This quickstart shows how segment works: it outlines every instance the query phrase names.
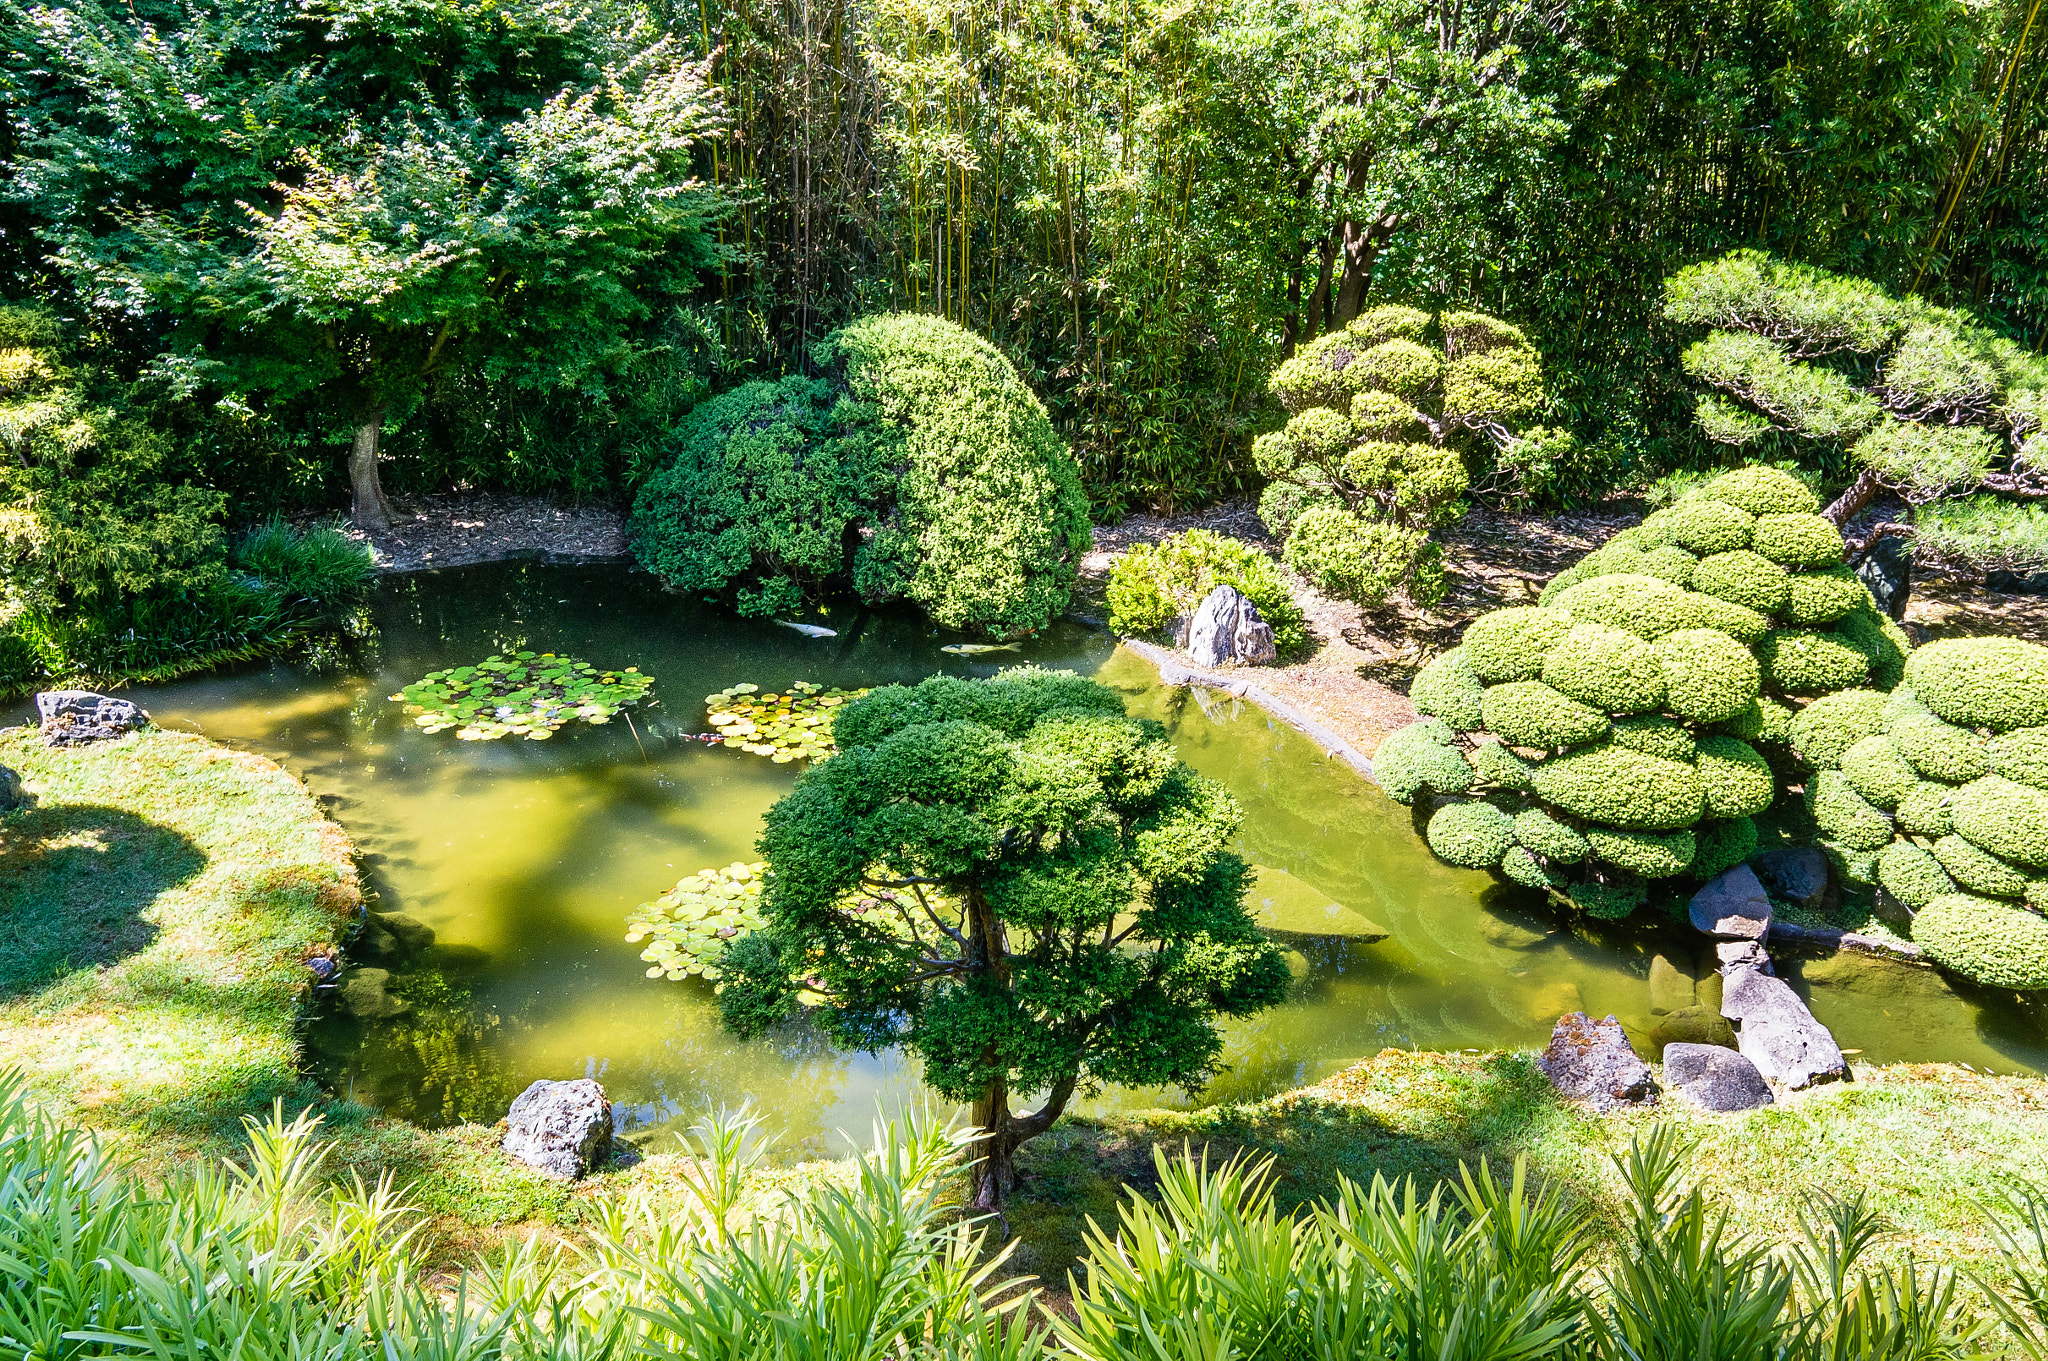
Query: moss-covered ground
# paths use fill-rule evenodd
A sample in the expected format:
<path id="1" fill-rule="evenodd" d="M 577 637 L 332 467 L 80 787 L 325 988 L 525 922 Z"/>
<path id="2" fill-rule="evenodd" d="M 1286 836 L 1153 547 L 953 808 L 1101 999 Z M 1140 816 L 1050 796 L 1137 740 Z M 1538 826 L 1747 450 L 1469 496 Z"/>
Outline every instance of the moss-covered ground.
<path id="1" fill-rule="evenodd" d="M 305 959 L 345 935 L 361 898 L 346 839 L 299 783 L 275 764 L 181 733 L 151 732 L 83 750 L 45 749 L 31 731 L 0 731 L 0 762 L 21 772 L 37 801 L 0 824 L 0 1060 L 22 1066 L 41 1099 L 159 1172 L 234 1151 L 242 1119 L 275 1101 L 323 1108 L 339 1172 L 390 1173 L 437 1222 L 444 1256 L 452 1260 L 529 1229 L 570 1235 L 603 1195 L 627 1189 L 661 1202 L 684 1196 L 681 1157 L 662 1142 L 571 1188 L 506 1162 L 488 1126 L 427 1132 L 321 1096 L 299 1069 L 297 1025 L 310 978 Z M 1022 1152 L 1026 1183 L 1008 1209 L 1021 1267 L 1059 1285 L 1080 1251 L 1087 1216 L 1111 1224 L 1125 1187 L 1151 1184 L 1154 1147 L 1274 1156 L 1281 1198 L 1297 1203 L 1328 1194 L 1338 1177 L 1454 1177 L 1460 1161 L 1528 1159 L 1534 1173 L 1576 1199 L 1597 1224 L 1619 1223 L 1621 1190 L 1609 1156 L 1654 1122 L 1676 1122 L 1698 1141 L 1692 1165 L 1743 1226 L 1777 1238 L 1796 1233 L 1796 1214 L 1812 1194 L 1866 1194 L 1897 1231 L 1889 1251 L 1949 1262 L 1987 1255 L 1985 1199 L 2048 1166 L 2048 1081 L 1990 1076 L 1948 1064 L 1860 1069 L 1856 1081 L 1749 1114 L 1709 1116 L 1673 1103 L 1603 1118 L 1560 1104 L 1528 1055 L 1385 1053 L 1315 1086 L 1253 1104 L 1066 1121 Z M 775 1180 L 835 1175 L 831 1164 L 777 1171 Z"/>

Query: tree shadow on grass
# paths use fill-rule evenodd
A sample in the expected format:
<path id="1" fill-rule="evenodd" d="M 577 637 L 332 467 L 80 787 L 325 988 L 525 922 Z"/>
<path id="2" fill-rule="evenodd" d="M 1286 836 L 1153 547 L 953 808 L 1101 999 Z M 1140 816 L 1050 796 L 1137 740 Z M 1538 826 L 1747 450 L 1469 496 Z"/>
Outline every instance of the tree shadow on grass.
<path id="1" fill-rule="evenodd" d="M 144 915 L 162 894 L 190 881 L 206 867 L 206 854 L 181 834 L 117 807 L 51 803 L 11 816 L 0 836 L 0 934 L 8 943 L 0 953 L 0 1003 L 19 999 L 78 971 L 108 967 L 149 947 L 159 928 Z"/>

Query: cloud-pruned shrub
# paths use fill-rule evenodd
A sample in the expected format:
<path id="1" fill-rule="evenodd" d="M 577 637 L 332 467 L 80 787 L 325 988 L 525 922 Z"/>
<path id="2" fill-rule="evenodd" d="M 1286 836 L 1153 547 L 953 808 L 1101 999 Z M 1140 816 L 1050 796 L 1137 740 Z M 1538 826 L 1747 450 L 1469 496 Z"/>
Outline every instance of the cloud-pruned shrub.
<path id="1" fill-rule="evenodd" d="M 1008 636 L 1041 628 L 1065 608 L 1089 534 L 1088 506 L 1076 460 L 1013 365 L 995 346 L 948 320 L 927 315 L 893 314 L 864 318 L 828 336 L 810 351 L 815 376 L 751 383 L 698 407 L 676 432 L 673 458 L 639 491 L 634 511 L 635 551 L 645 566 L 680 589 L 729 602 L 743 614 L 761 616 L 787 611 L 835 586 L 854 589 L 871 604 L 906 598 L 944 626 Z"/>
<path id="2" fill-rule="evenodd" d="M 1554 892 L 1594 916 L 1622 916 L 1649 900 L 1654 883 L 1707 879 L 1754 853 L 1760 841 L 1756 820 L 1779 804 L 1793 760 L 1787 740 L 1798 725 L 1835 760 L 1880 729 L 1887 696 L 1869 686 L 1873 675 L 1897 679 L 1909 645 L 1896 626 L 1878 616 L 1865 588 L 1816 629 L 1812 601 L 1841 595 L 1839 533 L 1821 543 L 1813 494 L 1788 474 L 1744 468 L 1707 483 L 1559 574 L 1535 605 L 1495 611 L 1472 621 L 1459 645 L 1418 672 L 1409 697 L 1425 717 L 1388 737 L 1375 766 L 1391 797 L 1427 812 L 1427 841 L 1440 858 Z M 1839 768 L 1828 770 L 1823 802 L 1841 817 L 1850 851 L 1868 857 L 1891 840 L 1891 822 Z M 1869 750 L 1851 764 L 1894 805 L 1919 783 L 1917 771 Z"/>
<path id="3" fill-rule="evenodd" d="M 1540 359 L 1520 329 L 1478 312 L 1447 312 L 1435 317 L 1414 308 L 1391 306 L 1366 311 L 1344 328 L 1310 343 L 1276 370 L 1269 388 L 1290 414 L 1285 428 L 1259 437 L 1253 449 L 1256 466 L 1269 483 L 1259 510 L 1268 527 L 1285 538 L 1285 562 L 1320 588 L 1376 609 L 1398 594 L 1426 606 L 1444 594 L 1441 552 L 1431 534 L 1461 514 L 1475 468 L 1519 467 L 1518 452 L 1541 447 L 1550 462 L 1570 437 L 1528 425 L 1544 399 Z"/>
<path id="4" fill-rule="evenodd" d="M 2048 648 L 2004 637 L 1939 640 L 1913 652 L 1904 665 L 1904 685 L 1887 695 L 1865 688 L 1843 692 L 1808 706 L 1792 723 L 1792 746 L 1814 770 L 1809 786 L 1815 818 L 1851 879 L 1873 879 L 1914 914 L 1910 933 L 1932 959 L 1952 971 L 1997 987 L 2048 989 L 2048 921 L 2038 911 L 2048 898 Z"/>

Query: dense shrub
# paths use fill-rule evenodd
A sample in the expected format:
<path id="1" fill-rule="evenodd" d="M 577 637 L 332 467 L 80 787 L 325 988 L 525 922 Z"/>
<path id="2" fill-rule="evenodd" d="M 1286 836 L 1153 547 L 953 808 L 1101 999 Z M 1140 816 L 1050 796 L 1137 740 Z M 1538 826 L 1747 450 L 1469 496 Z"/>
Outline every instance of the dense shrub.
<path id="1" fill-rule="evenodd" d="M 1153 544 L 1135 544 L 1112 562 L 1107 588 L 1111 627 L 1122 634 L 1156 633 L 1177 618 L 1187 617 L 1217 585 L 1233 586 L 1250 600 L 1274 631 L 1276 647 L 1283 657 L 1300 653 L 1309 642 L 1304 616 L 1271 556 L 1254 546 L 1202 529 L 1193 529 Z"/>
<path id="2" fill-rule="evenodd" d="M 1489 806 L 1512 817 L 1513 847 L 1494 863 L 1513 882 L 1555 891 L 1594 916 L 1623 916 L 1649 899 L 1649 881 L 1711 877 L 1754 853 L 1762 837 L 1755 819 L 1782 807 L 1786 786 L 1772 761 L 1791 767 L 1789 741 L 1836 764 L 1858 743 L 1882 732 L 1888 697 L 1879 690 L 1841 688 L 1867 681 L 1876 663 L 1899 668 L 1908 648 L 1902 633 L 1877 616 L 1867 589 L 1835 616 L 1867 621 L 1873 640 L 1785 626 L 1797 600 L 1810 616 L 1840 604 L 1839 535 L 1832 555 L 1808 538 L 1814 495 L 1797 480 L 1772 469 L 1744 469 L 1705 483 L 1559 574 L 1533 606 L 1496 611 L 1471 622 L 1460 645 L 1418 672 L 1409 697 L 1427 718 L 1387 739 L 1400 759 L 1388 792 L 1409 804 L 1456 792 L 1467 800 L 1430 819 L 1432 849 L 1464 866 L 1496 846 L 1498 820 L 1473 810 Z M 1870 855 L 1892 839 L 1892 821 L 1862 790 L 1889 809 L 1917 787 L 1920 776 L 1897 752 L 1872 747 L 1815 781 L 1811 795 L 1841 854 Z M 1766 554 L 1754 545 L 1766 525 L 1781 531 Z"/>
<path id="3" fill-rule="evenodd" d="M 1442 596 L 1441 553 L 1431 534 L 1461 514 L 1473 467 L 1554 467 L 1571 462 L 1569 435 L 1526 427 L 1543 396 L 1540 360 L 1519 329 L 1480 313 L 1453 312 L 1437 317 L 1409 307 L 1376 308 L 1306 346 L 1276 370 L 1268 387 L 1290 414 L 1285 429 L 1260 436 L 1252 450 L 1258 470 L 1268 481 L 1260 513 L 1274 533 L 1285 536 L 1284 560 L 1318 587 L 1376 609 L 1397 593 L 1426 606 Z"/>
<path id="4" fill-rule="evenodd" d="M 2048 918 L 2026 908 L 1964 893 L 1947 893 L 1930 900 L 1914 917 L 1914 938 L 1937 963 L 1992 986 L 2020 990 L 2048 990 Z"/>
<path id="5" fill-rule="evenodd" d="M 813 347 L 811 359 L 823 377 L 746 385 L 701 407 L 677 431 L 673 459 L 639 492 L 634 509 L 635 551 L 645 565 L 680 588 L 728 599 L 745 614 L 788 610 L 834 586 L 853 589 L 872 604 L 907 598 L 944 626 L 1011 636 L 1042 627 L 1065 608 L 1090 531 L 1076 462 L 1011 362 L 985 340 L 942 318 L 919 314 L 872 316 L 835 332 Z"/>

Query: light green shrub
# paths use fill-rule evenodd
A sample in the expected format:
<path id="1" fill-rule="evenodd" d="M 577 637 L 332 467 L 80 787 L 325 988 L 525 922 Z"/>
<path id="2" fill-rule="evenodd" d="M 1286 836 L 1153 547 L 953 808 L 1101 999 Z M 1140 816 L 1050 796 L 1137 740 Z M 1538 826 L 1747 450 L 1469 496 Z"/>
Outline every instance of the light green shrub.
<path id="1" fill-rule="evenodd" d="M 1461 793 L 1470 788 L 1475 774 L 1461 752 L 1451 744 L 1456 734 L 1442 720 L 1430 718 L 1400 728 L 1385 738 L 1373 757 L 1374 776 L 1390 796 L 1403 803 L 1412 802 L 1424 789 L 1446 794 Z"/>
<path id="2" fill-rule="evenodd" d="M 1571 900 L 1591 918 L 1606 920 L 1619 920 L 1627 917 L 1646 902 L 1647 888 L 1640 880 L 1621 878 L 1606 880 L 1593 880 L 1574 885 L 1570 891 Z"/>
<path id="3" fill-rule="evenodd" d="M 1537 769 L 1536 791 L 1546 802 L 1577 817 L 1625 830 L 1671 830 L 1686 827 L 1700 819 L 1704 793 L 1694 767 L 1608 743 L 1555 756 Z"/>
<path id="4" fill-rule="evenodd" d="M 1781 613 L 1788 623 L 1803 627 L 1812 627 L 1834 623 L 1860 608 L 1874 608 L 1868 589 L 1849 567 L 1838 566 L 1827 569 L 1787 574 L 1787 597 Z"/>
<path id="5" fill-rule="evenodd" d="M 2048 919 L 2025 908 L 1964 894 L 1949 894 L 1935 898 L 1914 917 L 1912 937 L 1938 964 L 1993 986 L 2027 991 L 2048 988 Z"/>
<path id="6" fill-rule="evenodd" d="M 2028 875 L 1960 835 L 1950 834 L 1939 839 L 1932 849 L 1935 857 L 1954 880 L 1969 892 L 1996 897 L 2017 899 L 2025 896 Z"/>
<path id="7" fill-rule="evenodd" d="M 1883 812 L 1858 794 L 1838 770 L 1823 770 L 1816 773 L 1808 788 L 1809 806 L 1816 823 L 1826 836 L 1845 847 L 1858 851 L 1875 852 L 1892 839 L 1892 822 Z"/>
<path id="8" fill-rule="evenodd" d="M 1690 872 L 1694 878 L 1706 881 L 1749 859 L 1758 849 L 1760 838 L 1756 823 L 1751 817 L 1739 817 L 1718 821 L 1701 822 L 1695 829 L 1696 849 Z"/>
<path id="9" fill-rule="evenodd" d="M 1956 832 L 1983 848 L 1994 847 L 2006 859 L 2037 869 L 2048 868 L 2048 793 L 1991 774 L 1961 787 L 1953 799 L 1953 819 Z"/>
<path id="10" fill-rule="evenodd" d="M 2011 638 L 1988 637 L 1940 640 L 1914 651 L 1905 666 L 1905 681 L 1928 708 L 1948 722 L 1969 728 L 1988 728 L 1997 733 L 2048 723 L 2048 648 Z"/>
<path id="11" fill-rule="evenodd" d="M 1748 744 L 1731 736 L 1716 735 L 1700 738 L 1695 766 L 1703 789 L 1704 816 L 1717 820 L 1750 817 L 1768 810 L 1777 794 L 1776 778 L 1766 760 Z"/>
<path id="12" fill-rule="evenodd" d="M 1134 545 L 1112 562 L 1107 589 L 1111 628 L 1123 634 L 1147 634 L 1162 630 L 1177 618 L 1189 616 L 1216 586 L 1232 586 L 1247 597 L 1274 632 L 1276 647 L 1283 658 L 1304 651 L 1309 641 L 1305 618 L 1271 556 L 1254 546 L 1198 527 L 1155 543 Z"/>
<path id="13" fill-rule="evenodd" d="M 1564 591 L 1546 603 L 1571 613 L 1578 622 L 1603 624 L 1651 642 L 1677 629 L 1712 625 L 1703 618 L 1699 595 L 1656 577 L 1633 574 L 1594 576 Z"/>
<path id="14" fill-rule="evenodd" d="M 1465 657 L 1462 647 L 1449 650 L 1425 665 L 1410 682 L 1409 698 L 1419 712 L 1439 718 L 1461 730 L 1469 731 L 1482 727 L 1481 709 L 1484 685 Z"/>
<path id="15" fill-rule="evenodd" d="M 1928 712 L 1907 710 L 1890 721 L 1887 731 L 1896 748 L 1923 778 L 1959 785 L 1991 772 L 1993 755 L 1984 740 L 1972 731 L 1947 723 Z"/>
<path id="16" fill-rule="evenodd" d="M 1475 801 L 1446 804 L 1435 812 L 1427 825 L 1426 839 L 1433 853 L 1448 863 L 1466 868 L 1487 869 L 1497 865 L 1513 843 L 1513 820 L 1507 813 L 1489 803 Z"/>
<path id="17" fill-rule="evenodd" d="M 1698 741 L 1695 735 L 1682 724 L 1662 714 L 1647 714 L 1614 719 L 1611 740 L 1618 745 L 1671 761 L 1692 763 L 1698 755 Z"/>
<path id="18" fill-rule="evenodd" d="M 1819 498 L 1799 479 L 1782 470 L 1761 465 L 1751 465 L 1723 473 L 1692 494 L 1700 497 L 1727 502 L 1754 516 L 1777 514 L 1811 514 L 1821 509 Z"/>
<path id="19" fill-rule="evenodd" d="M 1514 837 L 1520 845 L 1548 859 L 1569 864 L 1579 862 L 1591 853 L 1590 843 L 1585 835 L 1538 806 L 1523 810 L 1514 818 Z"/>
<path id="20" fill-rule="evenodd" d="M 1661 578 L 1681 587 L 1685 587 L 1691 584 L 1700 559 L 1695 555 L 1675 545 L 1664 545 L 1642 554 L 1632 569 L 1633 573 Z"/>
<path id="21" fill-rule="evenodd" d="M 2039 789 L 2048 790 L 2048 726 L 2034 726 L 2015 729 L 1992 740 L 1986 754 L 1992 768 L 2007 779 Z"/>
<path id="22" fill-rule="evenodd" d="M 1790 566 L 1820 568 L 1841 564 L 1844 556 L 1844 545 L 1841 533 L 1831 522 L 1818 514 L 1780 514 L 1759 515 L 1755 521 L 1753 545 L 1758 553 L 1774 562 Z"/>
<path id="23" fill-rule="evenodd" d="M 1488 687 L 1482 698 L 1483 726 L 1512 746 L 1535 749 L 1550 749 L 1594 741 L 1606 734 L 1611 724 L 1602 710 L 1575 701 L 1542 681 L 1519 681 Z"/>
<path id="24" fill-rule="evenodd" d="M 1878 880 L 1888 892 L 1913 909 L 1920 909 L 1940 896 L 1957 892 L 1957 886 L 1930 852 L 1910 842 L 1894 841 L 1880 852 L 1877 867 Z"/>
<path id="25" fill-rule="evenodd" d="M 1773 688 L 1794 695 L 1821 695 L 1864 684 L 1871 679 L 1869 661 L 1866 655 L 1837 634 L 1803 630 L 1771 630 L 1759 646 L 1759 657 L 1767 683 Z"/>
<path id="26" fill-rule="evenodd" d="M 1955 787 L 1933 781 L 1921 781 L 1907 791 L 1898 804 L 1896 818 L 1899 828 L 1912 835 L 1932 838 L 1946 835 L 1953 830 L 1953 803 Z"/>
<path id="27" fill-rule="evenodd" d="M 1782 567 L 1753 551 L 1742 549 L 1717 554 L 1700 560 L 1692 575 L 1691 589 L 1767 614 L 1779 613 L 1786 606 L 1792 578 Z"/>
<path id="28" fill-rule="evenodd" d="M 1695 495 L 1645 520 L 1644 529 L 1664 542 L 1679 545 L 1705 557 L 1746 548 L 1750 545 L 1758 519 L 1733 504 L 1714 498 Z"/>
<path id="29" fill-rule="evenodd" d="M 1840 769 L 1852 787 L 1870 803 L 1883 810 L 1895 810 L 1901 800 L 1921 779 L 1888 736 L 1877 735 L 1862 739 L 1850 747 L 1842 756 Z"/>
<path id="30" fill-rule="evenodd" d="M 1787 706 L 1769 698 L 1764 698 L 1753 702 L 1732 718 L 1718 725 L 1722 732 L 1751 741 L 1762 741 L 1775 744 L 1785 744 L 1791 741 L 1794 712 Z"/>
<path id="31" fill-rule="evenodd" d="M 1457 650 L 1481 680 L 1494 683 L 1537 679 L 1541 675 L 1547 653 L 1569 632 L 1573 622 L 1569 614 L 1556 610 L 1533 606 L 1501 609 L 1477 617 L 1467 627 Z"/>
<path id="32" fill-rule="evenodd" d="M 1585 834 L 1597 859 L 1645 879 L 1668 878 L 1685 872 L 1693 862 L 1697 847 L 1692 829 L 1661 833 L 1590 827 Z"/>
<path id="33" fill-rule="evenodd" d="M 1397 589 L 1404 588 L 1419 603 L 1430 603 L 1442 596 L 1441 548 L 1430 542 L 1425 531 L 1376 520 L 1362 519 L 1338 505 L 1320 505 L 1304 511 L 1295 522 L 1282 550 L 1285 563 L 1325 593 L 1357 601 L 1368 608 L 1380 608 Z"/>
<path id="34" fill-rule="evenodd" d="M 1858 741 L 1885 731 L 1887 696 L 1881 692 L 1858 688 L 1823 696 L 1798 712 L 1790 723 L 1790 738 L 1794 751 L 1808 764 L 1818 769 L 1838 768 L 1843 754 Z"/>
<path id="35" fill-rule="evenodd" d="M 1679 717 L 1703 723 L 1716 723 L 1735 717 L 1758 699 L 1761 689 L 1761 668 L 1750 650 L 1719 630 L 1700 628 L 1673 631 L 1652 645 L 1666 685 L 1666 707 Z"/>
<path id="36" fill-rule="evenodd" d="M 1519 755 L 1503 742 L 1478 742 L 1466 756 L 1479 781 L 1511 789 L 1529 790 L 1534 788 L 1534 765 Z"/>
<path id="37" fill-rule="evenodd" d="M 1545 890 L 1561 886 L 1564 881 L 1559 874 L 1551 870 L 1533 853 L 1518 844 L 1503 854 L 1499 868 L 1504 876 L 1514 882 L 1533 889 Z"/>
<path id="38" fill-rule="evenodd" d="M 1665 702 L 1667 691 L 1663 670 L 1654 648 L 1634 634 L 1602 623 L 1576 623 L 1550 652 L 1541 671 L 1544 682 L 1573 699 L 1608 713 L 1623 715 L 1657 709 Z"/>
<path id="39" fill-rule="evenodd" d="M 1816 843 L 1824 853 L 1838 879 L 1853 888 L 1871 887 L 1875 885 L 1879 850 L 1853 846 L 1821 836 Z"/>
<path id="40" fill-rule="evenodd" d="M 1900 626 L 1865 603 L 1836 622 L 1834 633 L 1862 654 L 1869 665 L 1870 683 L 1877 688 L 1890 690 L 1903 680 L 1905 659 L 1913 648 Z"/>

